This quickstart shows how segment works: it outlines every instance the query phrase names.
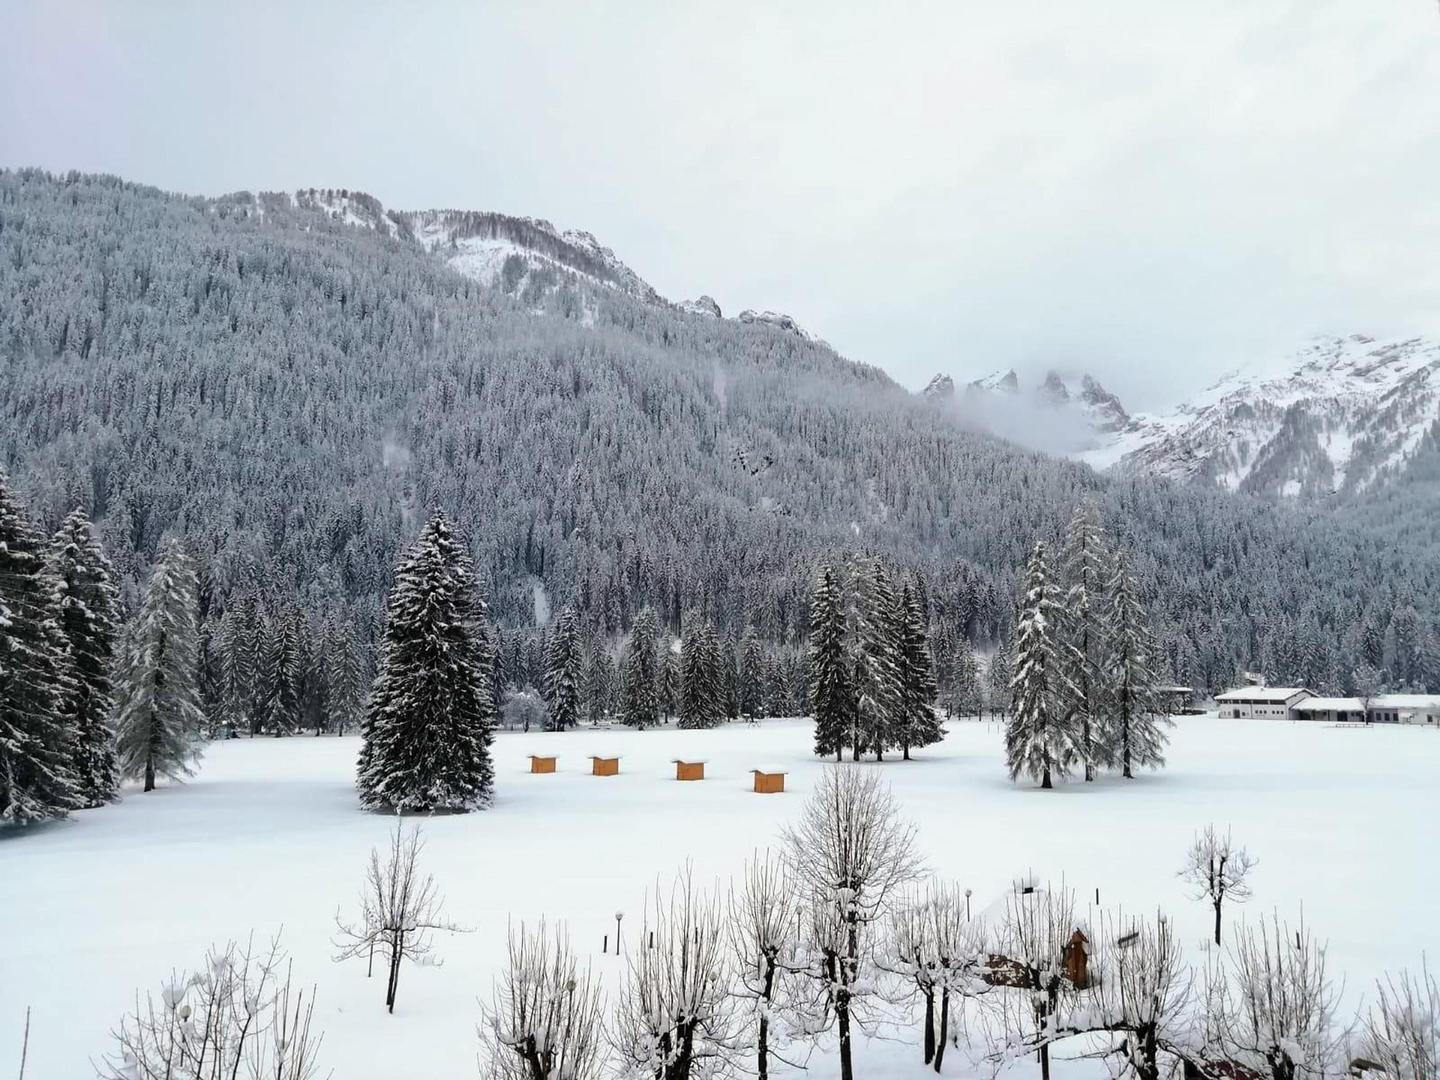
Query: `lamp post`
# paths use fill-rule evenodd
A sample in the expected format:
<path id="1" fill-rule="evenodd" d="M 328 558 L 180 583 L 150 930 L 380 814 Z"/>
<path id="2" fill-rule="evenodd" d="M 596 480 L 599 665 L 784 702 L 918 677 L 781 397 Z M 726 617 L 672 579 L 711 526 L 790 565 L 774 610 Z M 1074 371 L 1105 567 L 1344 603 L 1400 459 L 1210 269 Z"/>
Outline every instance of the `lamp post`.
<path id="1" fill-rule="evenodd" d="M 623 912 L 618 910 L 615 913 L 615 919 L 617 928 L 616 933 L 616 956 L 620 955 L 621 949 L 621 922 L 623 918 Z"/>

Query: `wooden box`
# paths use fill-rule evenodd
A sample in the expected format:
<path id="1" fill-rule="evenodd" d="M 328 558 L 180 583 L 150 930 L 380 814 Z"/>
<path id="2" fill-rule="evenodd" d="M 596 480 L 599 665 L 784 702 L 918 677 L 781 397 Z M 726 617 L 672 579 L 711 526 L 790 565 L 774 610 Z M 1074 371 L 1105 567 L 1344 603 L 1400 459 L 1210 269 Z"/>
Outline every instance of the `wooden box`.
<path id="1" fill-rule="evenodd" d="M 592 766 L 592 775 L 599 776 L 613 776 L 619 774 L 619 757 L 609 757 L 591 756 Z"/>
<path id="2" fill-rule="evenodd" d="M 767 772 L 756 769 L 752 771 L 754 778 L 753 790 L 758 793 L 782 793 L 785 789 L 785 772 Z"/>
<path id="3" fill-rule="evenodd" d="M 556 773 L 557 756 L 530 755 L 530 772 L 534 774 Z"/>

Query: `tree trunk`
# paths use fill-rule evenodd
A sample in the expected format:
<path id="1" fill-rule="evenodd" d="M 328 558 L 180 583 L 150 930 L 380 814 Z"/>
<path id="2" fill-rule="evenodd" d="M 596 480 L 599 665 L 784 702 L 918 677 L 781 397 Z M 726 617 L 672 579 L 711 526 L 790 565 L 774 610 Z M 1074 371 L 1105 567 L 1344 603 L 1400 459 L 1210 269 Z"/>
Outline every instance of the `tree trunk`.
<path id="1" fill-rule="evenodd" d="M 1214 923 L 1214 943 L 1218 946 L 1222 944 L 1222 902 L 1217 899 L 1214 903 L 1215 918 Z"/>
<path id="2" fill-rule="evenodd" d="M 940 1073 L 948 1037 L 948 998 L 949 994 L 948 987 L 942 987 L 940 1016 L 938 1036 L 933 1063 L 934 1072 Z"/>
<path id="3" fill-rule="evenodd" d="M 1050 789 L 1053 787 L 1049 765 L 1044 766 L 1041 785 L 1042 789 Z"/>
<path id="4" fill-rule="evenodd" d="M 840 1076 L 842 1080 L 854 1080 L 852 1054 L 848 992 L 843 990 L 837 994 L 836 1005 L 837 1026 L 839 1037 Z"/>
<path id="5" fill-rule="evenodd" d="M 153 753 L 147 756 L 144 779 L 144 791 L 149 792 L 154 790 L 156 786 L 156 778 Z"/>
<path id="6" fill-rule="evenodd" d="M 935 1054 L 935 1007 L 933 990 L 926 990 L 925 995 L 925 1011 L 923 1041 L 924 1062 L 928 1065 L 932 1062 Z"/>
<path id="7" fill-rule="evenodd" d="M 903 760 L 907 761 L 911 760 L 910 751 L 910 747 L 908 743 L 903 744 Z"/>

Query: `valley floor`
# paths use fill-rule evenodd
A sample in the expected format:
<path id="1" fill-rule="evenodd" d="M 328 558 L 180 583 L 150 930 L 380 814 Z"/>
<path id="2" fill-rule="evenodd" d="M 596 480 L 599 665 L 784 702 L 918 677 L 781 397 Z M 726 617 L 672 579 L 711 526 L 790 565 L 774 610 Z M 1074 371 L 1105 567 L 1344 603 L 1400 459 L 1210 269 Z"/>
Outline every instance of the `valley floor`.
<path id="1" fill-rule="evenodd" d="M 622 910 L 627 934 L 639 926 L 645 891 L 689 860 L 700 882 L 727 878 L 795 816 L 823 764 L 811 755 L 808 722 L 770 721 L 710 731 L 501 733 L 495 744 L 498 801 L 489 812 L 425 820 L 425 861 L 446 896 L 448 914 L 474 932 L 437 941 L 443 967 L 405 969 L 395 1016 L 385 1015 L 383 978 L 366 979 L 363 962 L 331 962 L 335 912 L 353 912 L 368 851 L 385 842 L 391 820 L 359 811 L 352 784 L 358 740 L 302 737 L 216 744 L 193 780 L 46 826 L 0 831 L 0 1070 L 15 1072 L 25 1007 L 33 1006 L 27 1078 L 80 1080 L 108 1047 L 108 1031 L 141 991 L 198 962 L 211 942 L 282 931 L 300 983 L 317 985 L 324 1062 L 338 1080 L 456 1080 L 477 1075 L 475 1025 L 502 958 L 509 918 L 563 918 L 578 949 L 612 985 L 623 963 L 600 948 Z M 879 767 L 920 830 L 920 845 L 934 871 L 973 889 L 977 908 L 995 901 L 1017 874 L 1065 882 L 1085 901 L 1171 913 L 1196 959 L 1209 929 L 1209 910 L 1189 898 L 1176 873 L 1194 831 L 1213 820 L 1260 857 L 1248 916 L 1300 917 L 1330 946 L 1330 961 L 1351 1003 L 1368 994 L 1376 974 L 1440 956 L 1435 846 L 1440 735 L 1415 728 L 1349 728 L 1184 716 L 1174 729 L 1168 769 L 1127 782 L 1111 777 L 1046 792 L 1006 779 L 998 724 L 957 720 L 944 743 Z M 923 1076 L 913 1031 L 857 1050 L 860 1076 Z M 790 770 L 787 793 L 752 794 L 748 769 L 769 764 Z M 677 784 L 671 760 L 707 758 L 707 780 Z M 619 777 L 588 776 L 590 753 L 621 754 Z M 559 754 L 556 775 L 529 775 L 528 753 Z M 1059 1078 L 1104 1075 L 1089 1061 L 1057 1068 Z M 823 1079 L 836 1073 L 833 1054 L 816 1053 L 810 1072 Z M 965 1077 L 973 1070 L 955 1053 L 946 1074 Z"/>

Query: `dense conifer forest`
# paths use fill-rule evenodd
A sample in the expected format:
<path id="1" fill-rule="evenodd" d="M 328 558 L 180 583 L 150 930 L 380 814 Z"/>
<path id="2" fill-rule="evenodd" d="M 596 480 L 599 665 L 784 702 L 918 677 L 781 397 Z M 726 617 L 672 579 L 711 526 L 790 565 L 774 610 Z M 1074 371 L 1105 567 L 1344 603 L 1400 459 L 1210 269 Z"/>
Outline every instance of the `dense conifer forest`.
<path id="1" fill-rule="evenodd" d="M 434 511 L 449 515 L 471 546 L 478 586 L 500 635 L 496 664 L 515 686 L 540 684 L 550 610 L 572 609 L 587 651 L 618 660 L 621 640 L 647 606 L 666 636 L 699 618 L 733 649 L 748 625 L 798 685 L 817 562 L 854 554 L 879 557 L 916 581 L 935 648 L 989 650 L 1013 632 L 1018 571 L 1036 540 L 1057 541 L 1076 506 L 1088 499 L 1125 547 L 1170 678 L 1207 689 L 1226 685 L 1244 667 L 1321 689 L 1354 690 L 1357 670 L 1395 687 L 1437 684 L 1435 554 L 1365 523 L 1159 481 L 1108 479 L 969 430 L 870 367 L 843 359 L 823 343 L 772 325 L 716 319 L 559 273 L 485 286 L 461 276 L 402 230 L 346 223 L 288 196 L 181 197 L 103 176 L 0 171 L 0 465 L 47 534 L 78 506 L 91 518 L 113 564 L 123 612 L 132 616 L 166 538 L 178 537 L 197 566 L 202 656 L 258 610 L 306 638 L 352 629 L 369 663 L 396 558 Z M 285 708 L 302 728 L 305 701 Z"/>

